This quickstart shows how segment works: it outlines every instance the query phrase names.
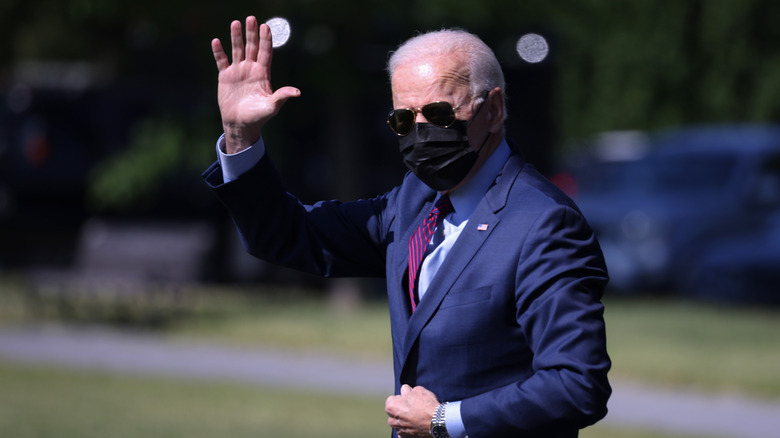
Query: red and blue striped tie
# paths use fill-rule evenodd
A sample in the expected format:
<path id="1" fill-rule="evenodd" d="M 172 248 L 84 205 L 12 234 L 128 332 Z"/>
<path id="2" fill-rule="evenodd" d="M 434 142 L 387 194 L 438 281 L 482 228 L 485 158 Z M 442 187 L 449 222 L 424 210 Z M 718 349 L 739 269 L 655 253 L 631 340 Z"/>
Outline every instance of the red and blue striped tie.
<path id="1" fill-rule="evenodd" d="M 453 207 L 448 196 L 445 195 L 440 198 L 423 223 L 410 238 L 409 245 L 409 293 L 411 302 L 412 312 L 416 309 L 417 303 L 416 290 L 418 273 L 421 267 L 422 261 L 425 255 L 427 246 L 430 241 L 438 223 L 439 223 L 439 218 L 443 218 L 454 211 Z"/>

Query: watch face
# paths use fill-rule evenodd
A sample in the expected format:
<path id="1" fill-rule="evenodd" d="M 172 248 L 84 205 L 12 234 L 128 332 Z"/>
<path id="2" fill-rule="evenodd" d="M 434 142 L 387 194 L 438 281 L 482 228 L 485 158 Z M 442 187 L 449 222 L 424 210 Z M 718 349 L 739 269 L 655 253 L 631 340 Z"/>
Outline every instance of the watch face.
<path id="1" fill-rule="evenodd" d="M 441 424 L 437 424 L 432 427 L 431 432 L 434 438 L 449 438 L 445 425 Z"/>

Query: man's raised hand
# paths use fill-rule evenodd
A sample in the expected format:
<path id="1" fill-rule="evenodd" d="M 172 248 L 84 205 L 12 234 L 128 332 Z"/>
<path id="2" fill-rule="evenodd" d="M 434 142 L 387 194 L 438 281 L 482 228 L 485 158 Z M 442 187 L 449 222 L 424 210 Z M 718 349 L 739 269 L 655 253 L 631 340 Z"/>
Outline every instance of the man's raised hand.
<path id="1" fill-rule="evenodd" d="M 218 82 L 218 99 L 225 135 L 225 152 L 229 154 L 240 152 L 253 144 L 259 139 L 261 127 L 280 110 L 283 104 L 290 98 L 300 96 L 300 91 L 293 87 L 282 87 L 274 92 L 271 86 L 270 73 L 272 54 L 272 40 L 270 28 L 265 24 L 260 25 L 258 33 L 258 24 L 255 17 L 249 16 L 246 20 L 246 45 L 242 37 L 242 26 L 240 21 L 233 21 L 230 27 L 232 64 L 228 58 L 219 39 L 212 40 L 212 50 L 219 73 Z"/>

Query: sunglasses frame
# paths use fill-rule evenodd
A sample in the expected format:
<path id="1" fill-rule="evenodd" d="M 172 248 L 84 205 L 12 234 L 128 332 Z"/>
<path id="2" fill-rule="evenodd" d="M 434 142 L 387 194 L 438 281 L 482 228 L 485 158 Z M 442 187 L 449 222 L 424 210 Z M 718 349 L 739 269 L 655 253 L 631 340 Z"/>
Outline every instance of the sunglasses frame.
<path id="1" fill-rule="evenodd" d="M 446 101 L 435 101 L 418 107 L 402 108 L 394 109 L 390 111 L 387 118 L 387 122 L 393 132 L 399 136 L 405 136 L 409 134 L 416 123 L 417 115 L 418 113 L 422 113 L 429 123 L 445 128 L 448 128 L 454 124 L 457 119 L 455 113 L 461 106 L 456 107 Z M 425 108 L 434 105 L 440 105 L 445 104 L 449 106 L 452 117 L 452 120 L 446 124 L 440 124 L 436 123 L 426 116 L 425 112 Z M 396 130 L 392 121 L 395 117 L 395 113 L 399 111 L 411 111 L 412 115 L 412 122 L 408 131 L 409 132 L 401 133 Z"/>

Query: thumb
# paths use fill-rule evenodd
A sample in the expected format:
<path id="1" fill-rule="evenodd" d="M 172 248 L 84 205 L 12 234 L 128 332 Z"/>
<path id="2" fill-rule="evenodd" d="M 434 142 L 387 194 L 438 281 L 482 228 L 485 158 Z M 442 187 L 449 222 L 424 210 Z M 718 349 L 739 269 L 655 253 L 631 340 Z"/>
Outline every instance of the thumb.
<path id="1" fill-rule="evenodd" d="M 407 385 L 409 384 L 405 384 L 400 388 L 402 389 L 400 391 L 401 395 L 405 395 L 411 392 L 412 390 L 411 386 Z"/>
<path id="2" fill-rule="evenodd" d="M 276 102 L 278 107 L 279 106 L 283 105 L 288 99 L 292 98 L 299 97 L 301 94 L 300 90 L 294 87 L 287 86 L 279 89 L 274 92 L 272 97 Z"/>

